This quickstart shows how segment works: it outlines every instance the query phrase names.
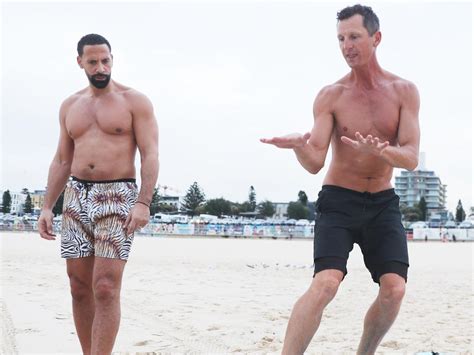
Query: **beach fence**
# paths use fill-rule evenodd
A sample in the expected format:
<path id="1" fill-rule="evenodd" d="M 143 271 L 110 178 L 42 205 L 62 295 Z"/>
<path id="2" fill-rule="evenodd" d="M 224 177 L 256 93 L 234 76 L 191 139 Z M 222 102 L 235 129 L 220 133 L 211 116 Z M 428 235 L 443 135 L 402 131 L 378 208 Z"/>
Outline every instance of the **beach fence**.
<path id="1" fill-rule="evenodd" d="M 234 224 L 206 223 L 151 223 L 136 232 L 136 235 L 151 236 L 164 236 L 168 235 L 185 236 L 210 236 L 233 237 L 250 237 L 293 238 L 313 238 L 314 232 L 314 225 L 291 225 L 243 224 L 238 223 Z M 14 223 L 4 224 L 0 225 L 0 231 L 27 231 L 34 232 L 38 230 L 37 222 L 27 222 L 17 221 Z M 53 227 L 55 233 L 61 233 L 61 222 L 54 222 Z"/>
<path id="2" fill-rule="evenodd" d="M 261 224 L 237 223 L 232 224 L 214 223 L 151 223 L 136 232 L 137 236 L 165 236 L 169 235 L 182 236 L 209 236 L 255 238 L 297 238 L 312 239 L 314 235 L 314 225 Z M 440 242 L 474 241 L 474 228 L 418 228 L 407 231 L 407 239 L 415 241 L 442 241 Z M 0 224 L 0 231 L 12 231 L 37 232 L 37 221 L 21 221 L 5 224 Z M 60 234 L 61 230 L 61 221 L 54 221 L 53 228 L 56 234 Z"/>
<path id="3" fill-rule="evenodd" d="M 285 225 L 281 224 L 273 225 L 260 224 L 256 225 L 248 224 L 230 224 L 208 223 L 150 223 L 139 231 L 138 234 L 155 236 L 166 235 L 210 236 L 235 237 L 261 237 L 282 238 L 312 238 L 314 234 L 314 226 L 310 225 Z"/>
<path id="4" fill-rule="evenodd" d="M 413 230 L 413 240 L 418 241 L 424 241 L 433 240 L 445 242 L 450 241 L 474 241 L 474 228 L 423 228 L 417 228 Z"/>

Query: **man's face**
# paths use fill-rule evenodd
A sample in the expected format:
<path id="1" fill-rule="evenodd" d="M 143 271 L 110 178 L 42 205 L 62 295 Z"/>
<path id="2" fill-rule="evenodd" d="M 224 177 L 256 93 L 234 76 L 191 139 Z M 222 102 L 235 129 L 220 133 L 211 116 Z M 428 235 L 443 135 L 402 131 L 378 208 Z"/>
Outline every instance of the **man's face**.
<path id="1" fill-rule="evenodd" d="M 374 53 L 376 47 L 380 41 L 381 36 L 379 31 L 372 36 L 371 37 L 363 24 L 363 17 L 359 13 L 349 18 L 339 22 L 337 28 L 337 35 L 341 51 L 348 65 L 353 68 L 366 64 Z"/>
<path id="2" fill-rule="evenodd" d="M 111 70 L 113 63 L 113 59 L 108 47 L 105 43 L 100 45 L 86 45 L 83 49 L 83 55 L 77 57 L 78 64 L 85 72 L 91 84 L 98 89 L 106 88 L 111 78 Z"/>

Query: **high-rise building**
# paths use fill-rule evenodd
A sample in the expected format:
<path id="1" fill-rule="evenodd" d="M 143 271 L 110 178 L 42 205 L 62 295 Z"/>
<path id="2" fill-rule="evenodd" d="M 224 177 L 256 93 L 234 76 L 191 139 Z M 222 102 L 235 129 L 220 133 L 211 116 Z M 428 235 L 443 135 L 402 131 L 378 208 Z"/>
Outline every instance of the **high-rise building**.
<path id="1" fill-rule="evenodd" d="M 415 171 L 402 171 L 400 176 L 395 176 L 395 191 L 400 197 L 400 204 L 404 204 L 409 207 L 413 207 L 420 201 L 421 197 L 424 197 L 427 204 L 428 214 L 445 212 L 446 198 L 446 185 L 443 185 L 439 177 L 432 171 L 426 170 L 425 165 L 425 154 L 421 152 L 419 165 Z"/>

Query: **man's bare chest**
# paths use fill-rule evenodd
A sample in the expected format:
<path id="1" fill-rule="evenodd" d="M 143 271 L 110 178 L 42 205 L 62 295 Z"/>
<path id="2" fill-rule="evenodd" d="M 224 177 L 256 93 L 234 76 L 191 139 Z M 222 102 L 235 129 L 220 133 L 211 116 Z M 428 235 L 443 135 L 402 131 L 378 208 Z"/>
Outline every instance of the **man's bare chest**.
<path id="1" fill-rule="evenodd" d="M 126 103 L 120 100 L 106 100 L 102 101 L 84 100 L 80 100 L 72 105 L 67 113 L 66 120 L 66 127 L 69 134 L 73 139 L 77 139 L 91 132 L 96 132 L 112 135 L 121 135 L 131 132 L 132 128 L 132 113 Z"/>
<path id="2" fill-rule="evenodd" d="M 400 117 L 400 102 L 396 96 L 386 92 L 370 94 L 372 95 L 350 92 L 339 99 L 334 111 L 335 125 L 335 132 L 338 137 L 343 136 L 354 137 L 355 133 L 359 132 L 364 136 L 370 134 L 385 140 L 394 140 L 397 136 Z"/>

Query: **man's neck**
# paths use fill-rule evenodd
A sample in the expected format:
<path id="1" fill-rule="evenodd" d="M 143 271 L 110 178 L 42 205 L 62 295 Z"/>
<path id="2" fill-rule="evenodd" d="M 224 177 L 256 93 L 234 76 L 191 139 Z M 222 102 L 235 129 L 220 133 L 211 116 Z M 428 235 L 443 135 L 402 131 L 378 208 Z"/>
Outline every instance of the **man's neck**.
<path id="1" fill-rule="evenodd" d="M 380 66 L 375 58 L 367 64 L 367 65 L 355 68 L 352 68 L 350 75 L 350 80 L 357 86 L 362 87 L 366 89 L 372 89 L 377 87 L 385 75 L 384 70 Z"/>
<path id="2" fill-rule="evenodd" d="M 101 89 L 97 88 L 91 84 L 89 84 L 89 91 L 92 97 L 99 97 L 107 94 L 113 91 L 114 84 L 112 80 L 110 80 L 110 81 L 106 87 Z"/>

